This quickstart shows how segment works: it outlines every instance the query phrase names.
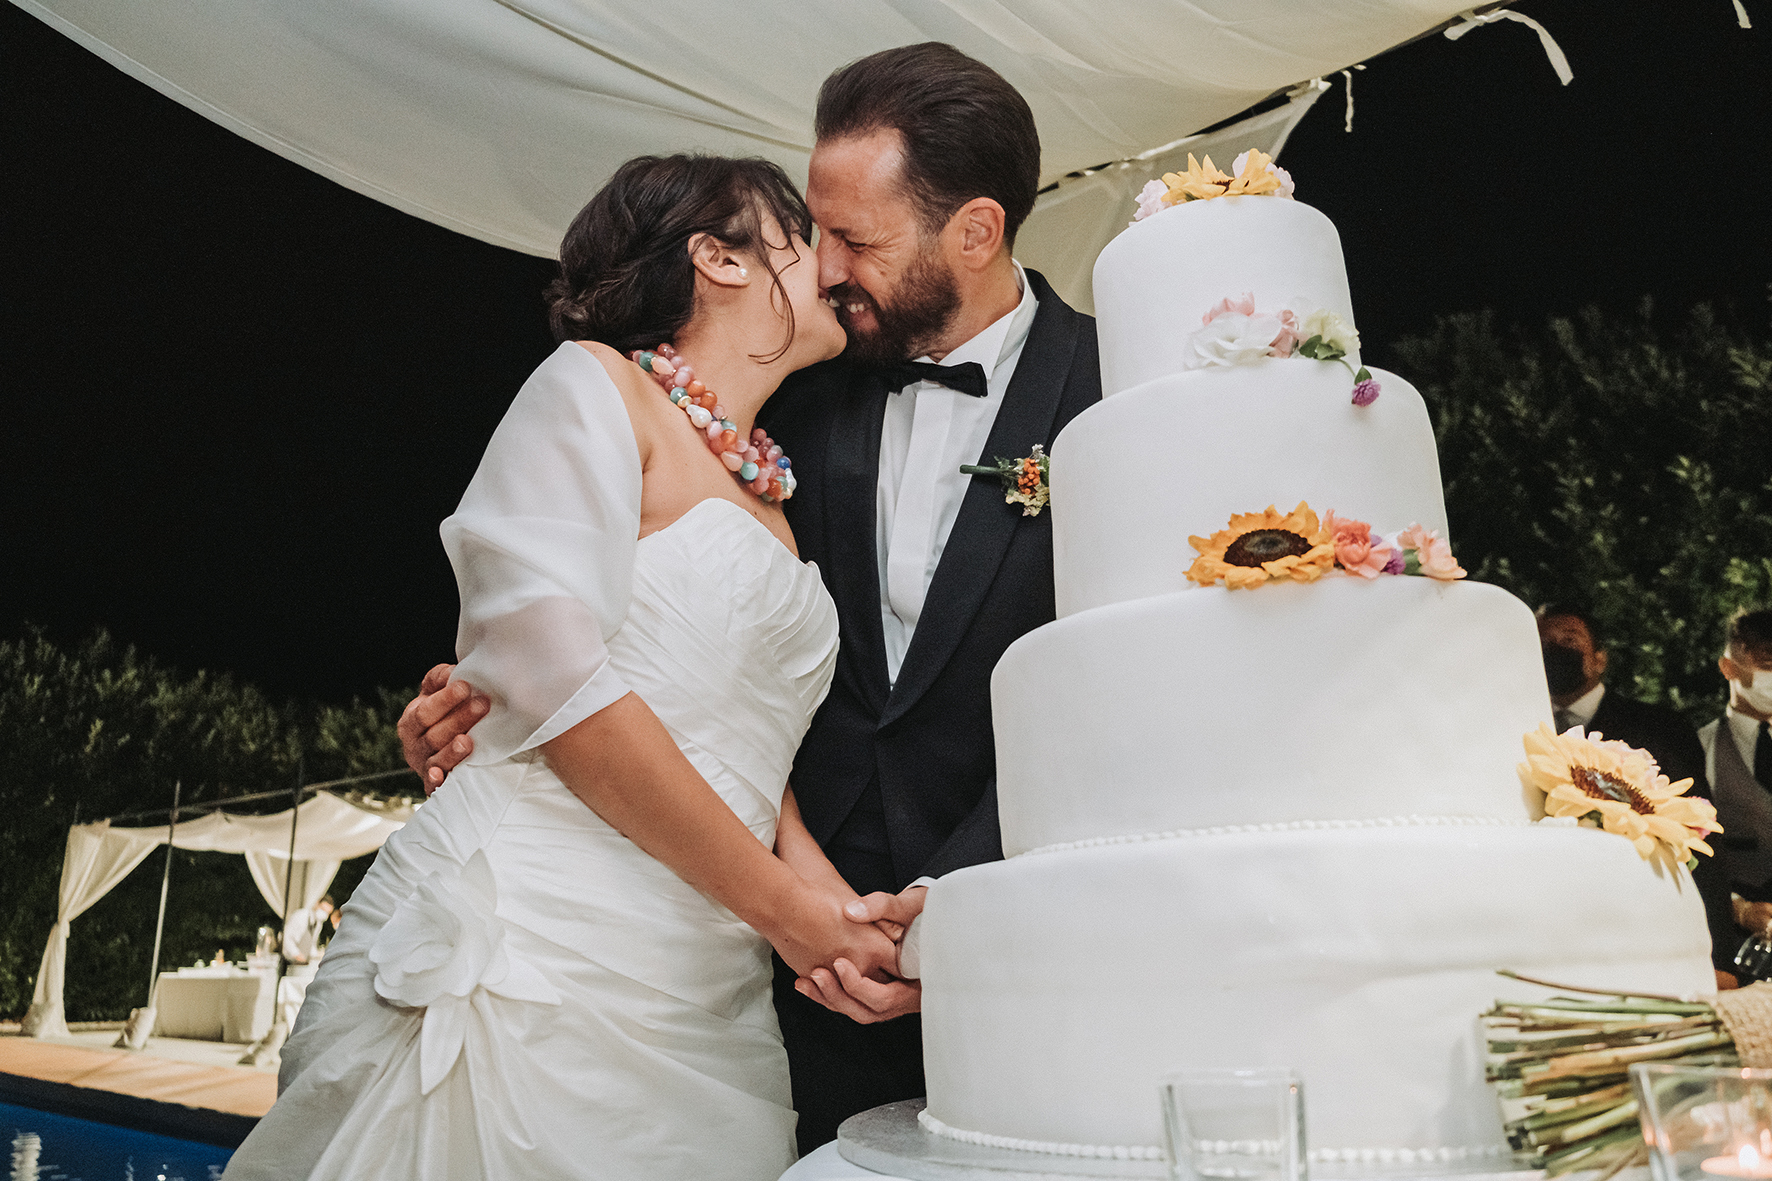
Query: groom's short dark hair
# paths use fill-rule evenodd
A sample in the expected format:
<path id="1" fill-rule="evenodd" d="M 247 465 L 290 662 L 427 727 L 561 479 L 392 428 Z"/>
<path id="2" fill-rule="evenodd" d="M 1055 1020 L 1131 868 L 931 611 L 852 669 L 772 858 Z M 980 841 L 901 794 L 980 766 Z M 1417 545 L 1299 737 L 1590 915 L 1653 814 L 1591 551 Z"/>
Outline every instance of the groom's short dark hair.
<path id="1" fill-rule="evenodd" d="M 881 51 L 838 69 L 823 82 L 817 104 L 814 130 L 819 140 L 865 135 L 881 129 L 897 129 L 904 141 L 906 187 L 928 228 L 938 229 L 966 202 L 982 196 L 998 201 L 1006 213 L 1005 246 L 1012 246 L 1016 232 L 1032 210 L 1039 183 L 1040 144 L 1032 113 L 1021 93 L 993 69 L 944 43 L 929 42 Z"/>

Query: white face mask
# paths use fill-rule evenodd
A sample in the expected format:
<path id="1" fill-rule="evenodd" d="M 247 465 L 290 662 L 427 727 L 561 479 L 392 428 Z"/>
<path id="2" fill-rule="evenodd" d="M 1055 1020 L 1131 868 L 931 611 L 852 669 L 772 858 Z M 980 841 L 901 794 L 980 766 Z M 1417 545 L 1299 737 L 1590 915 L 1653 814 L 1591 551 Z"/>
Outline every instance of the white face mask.
<path id="1" fill-rule="evenodd" d="M 1752 681 L 1747 687 L 1738 682 L 1732 682 L 1732 687 L 1739 700 L 1760 714 L 1772 714 L 1772 669 L 1754 669 L 1752 673 Z"/>

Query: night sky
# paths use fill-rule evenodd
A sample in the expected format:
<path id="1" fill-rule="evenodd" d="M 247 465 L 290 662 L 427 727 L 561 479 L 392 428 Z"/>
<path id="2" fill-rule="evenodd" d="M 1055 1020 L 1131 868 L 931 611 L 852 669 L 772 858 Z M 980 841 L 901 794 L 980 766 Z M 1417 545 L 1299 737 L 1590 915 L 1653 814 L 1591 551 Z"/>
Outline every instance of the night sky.
<path id="1" fill-rule="evenodd" d="M 451 653 L 457 601 L 435 525 L 452 510 L 488 436 L 529 370 L 551 350 L 539 297 L 553 264 L 476 242 L 374 203 L 252 145 L 130 79 L 14 7 L 0 3 L 0 156 L 6 171 L 0 487 L 0 639 L 36 622 L 67 643 L 98 626 L 181 668 L 228 670 L 279 695 L 338 701 L 381 685 L 404 686 Z M 1764 332 L 1772 250 L 1772 2 L 1744 0 L 1759 28 L 1739 30 L 1730 0 L 1642 0 L 1605 4 L 1529 0 L 1518 7 L 1552 29 L 1577 73 L 1561 88 L 1531 32 L 1508 22 L 1451 42 L 1437 35 L 1382 57 L 1357 76 L 1354 133 L 1344 134 L 1341 80 L 1297 130 L 1283 157 L 1305 199 L 1339 224 L 1368 358 L 1383 365 L 1388 343 L 1452 312 L 1492 306 L 1504 320 L 1532 324 L 1592 302 L 1625 312 L 1649 294 L 1671 325 L 1694 301 L 1714 301 L 1737 327 Z"/>

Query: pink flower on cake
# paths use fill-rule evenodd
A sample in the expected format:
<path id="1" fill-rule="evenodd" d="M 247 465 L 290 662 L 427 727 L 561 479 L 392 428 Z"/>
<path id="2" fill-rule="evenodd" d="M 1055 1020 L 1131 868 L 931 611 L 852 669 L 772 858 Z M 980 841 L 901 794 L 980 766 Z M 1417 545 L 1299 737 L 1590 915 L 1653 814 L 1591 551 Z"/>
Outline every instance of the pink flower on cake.
<path id="1" fill-rule="evenodd" d="M 1331 536 L 1337 564 L 1350 573 L 1370 579 L 1386 572 L 1394 551 L 1382 538 L 1374 538 L 1367 523 L 1347 518 L 1340 518 L 1331 510 L 1323 519 L 1323 527 Z"/>
<path id="2" fill-rule="evenodd" d="M 1240 297 L 1226 297 L 1207 311 L 1201 319 L 1202 326 L 1211 324 L 1219 316 L 1230 314 L 1239 314 L 1245 316 L 1254 316 L 1256 312 L 1253 294 L 1247 291 Z"/>
<path id="3" fill-rule="evenodd" d="M 1274 357 L 1288 358 L 1302 339 L 1297 318 L 1290 309 L 1284 309 L 1277 315 L 1282 327 L 1280 333 L 1270 345 Z"/>
<path id="4" fill-rule="evenodd" d="M 1447 581 L 1464 578 L 1467 573 L 1458 563 L 1451 552 L 1449 542 L 1439 536 L 1438 532 L 1414 523 L 1399 534 L 1399 546 L 1409 551 L 1421 574 Z"/>
<path id="5" fill-rule="evenodd" d="M 1161 180 L 1150 180 L 1143 188 L 1137 196 L 1137 210 L 1133 219 L 1134 223 L 1160 212 L 1169 205 L 1163 200 L 1169 189 Z"/>
<path id="6" fill-rule="evenodd" d="M 1353 390 L 1352 399 L 1353 405 L 1363 407 L 1368 406 L 1376 401 L 1381 391 L 1381 385 L 1375 380 L 1369 377 L 1357 382 Z"/>

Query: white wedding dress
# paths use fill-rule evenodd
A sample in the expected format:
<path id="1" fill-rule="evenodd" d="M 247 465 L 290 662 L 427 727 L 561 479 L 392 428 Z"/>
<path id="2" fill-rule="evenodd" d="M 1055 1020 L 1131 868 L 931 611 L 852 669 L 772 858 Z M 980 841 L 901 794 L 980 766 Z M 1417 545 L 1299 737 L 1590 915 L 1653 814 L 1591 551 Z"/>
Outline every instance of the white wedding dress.
<path id="1" fill-rule="evenodd" d="M 814 567 L 802 563 L 740 505 L 707 499 L 666 528 L 639 540 L 639 461 L 621 397 L 593 356 L 567 343 L 536 371 L 501 425 L 459 510 L 442 529 L 462 587 L 462 677 L 491 691 L 498 706 L 474 731 L 478 750 L 387 844 L 353 896 L 284 1052 L 280 1099 L 231 1161 L 228 1179 L 604 1179 L 773 1181 L 795 1160 L 788 1070 L 772 1000 L 770 947 L 754 931 L 599 819 L 553 775 L 535 747 L 632 689 L 660 717 L 687 757 L 764 845 L 771 845 L 793 754 L 829 683 L 837 645 L 835 610 Z"/>

